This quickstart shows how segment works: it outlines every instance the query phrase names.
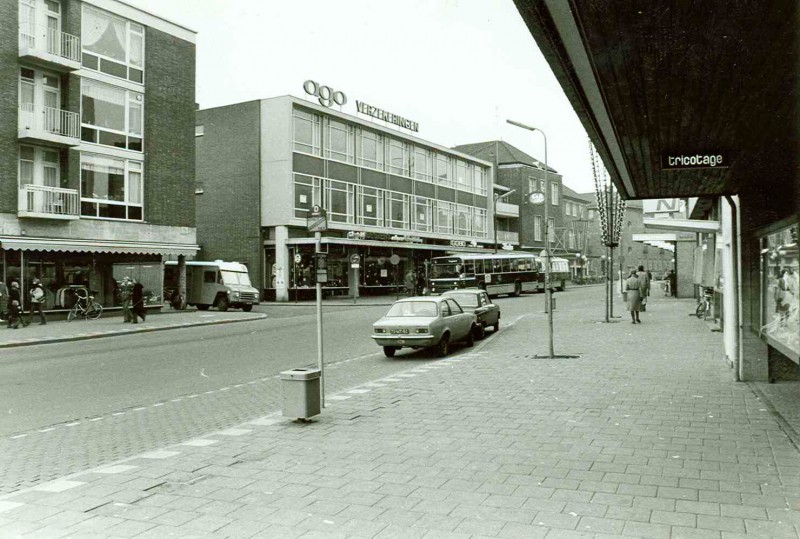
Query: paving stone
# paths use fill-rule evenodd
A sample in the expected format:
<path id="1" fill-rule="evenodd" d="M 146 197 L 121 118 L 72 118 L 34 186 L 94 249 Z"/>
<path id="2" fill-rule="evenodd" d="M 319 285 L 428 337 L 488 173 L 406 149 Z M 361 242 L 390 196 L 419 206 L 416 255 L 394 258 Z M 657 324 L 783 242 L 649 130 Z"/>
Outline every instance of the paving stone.
<path id="1" fill-rule="evenodd" d="M 695 527 L 697 520 L 697 515 L 686 512 L 671 512 L 656 510 L 651 511 L 651 517 L 650 522 L 656 524 L 665 524 L 674 526 Z"/>

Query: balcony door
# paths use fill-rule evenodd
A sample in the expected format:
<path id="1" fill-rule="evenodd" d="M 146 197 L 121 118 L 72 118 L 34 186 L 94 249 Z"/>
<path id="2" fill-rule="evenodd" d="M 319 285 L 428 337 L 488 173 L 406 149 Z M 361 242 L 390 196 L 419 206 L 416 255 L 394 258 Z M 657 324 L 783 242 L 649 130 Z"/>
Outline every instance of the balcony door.
<path id="1" fill-rule="evenodd" d="M 27 185 L 32 185 L 56 188 L 60 187 L 60 153 L 58 149 L 40 146 L 34 146 L 20 145 L 19 162 L 19 181 L 20 187 Z"/>
<path id="2" fill-rule="evenodd" d="M 61 6 L 59 1 L 53 0 L 45 0 L 46 8 L 46 25 L 47 51 L 52 54 L 61 56 Z"/>
<path id="3" fill-rule="evenodd" d="M 60 78 L 56 75 L 36 69 L 23 67 L 20 71 L 20 126 L 27 129 L 41 129 L 58 134 L 61 130 L 61 93 Z"/>

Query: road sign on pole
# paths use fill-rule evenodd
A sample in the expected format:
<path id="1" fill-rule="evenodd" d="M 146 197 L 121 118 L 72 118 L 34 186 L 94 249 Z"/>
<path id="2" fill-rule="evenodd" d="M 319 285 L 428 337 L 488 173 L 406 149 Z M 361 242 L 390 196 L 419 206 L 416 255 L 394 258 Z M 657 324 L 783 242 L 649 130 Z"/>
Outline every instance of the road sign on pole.
<path id="1" fill-rule="evenodd" d="M 309 213 L 307 220 L 307 229 L 311 232 L 323 232 L 327 230 L 327 213 L 325 209 L 317 205 L 314 205 Z"/>

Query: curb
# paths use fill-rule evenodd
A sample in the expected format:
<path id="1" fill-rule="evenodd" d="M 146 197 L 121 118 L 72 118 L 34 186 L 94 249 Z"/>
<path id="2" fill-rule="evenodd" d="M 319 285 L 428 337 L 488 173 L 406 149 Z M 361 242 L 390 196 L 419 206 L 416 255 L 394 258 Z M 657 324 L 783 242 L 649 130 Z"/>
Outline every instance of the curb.
<path id="1" fill-rule="evenodd" d="M 140 333 L 145 333 L 202 326 L 226 324 L 251 321 L 266 319 L 268 316 L 264 314 L 250 316 L 246 318 L 208 321 L 189 323 L 172 324 L 167 326 L 129 329 L 106 333 L 84 334 L 60 337 L 49 338 L 33 341 L 20 341 L 4 343 L 0 343 L 0 349 L 48 344 L 113 337 L 135 334 Z"/>

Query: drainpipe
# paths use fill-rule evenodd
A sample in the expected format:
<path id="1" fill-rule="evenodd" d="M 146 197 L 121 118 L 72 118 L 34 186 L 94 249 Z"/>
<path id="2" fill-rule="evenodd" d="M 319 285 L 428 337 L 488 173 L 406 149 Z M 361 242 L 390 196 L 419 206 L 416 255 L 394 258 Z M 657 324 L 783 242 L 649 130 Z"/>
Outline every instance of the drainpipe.
<path id="1" fill-rule="evenodd" d="M 741 379 L 740 371 L 741 367 L 741 340 L 740 313 L 741 309 L 740 300 L 740 293 L 741 285 L 739 281 L 739 246 L 740 242 L 738 220 L 738 211 L 737 204 L 729 194 L 724 196 L 730 206 L 732 234 L 731 249 L 732 268 L 733 272 L 732 278 L 734 285 L 734 302 L 735 308 L 733 314 L 735 318 L 734 325 L 736 333 L 733 340 L 735 344 L 735 381 L 740 383 Z"/>

